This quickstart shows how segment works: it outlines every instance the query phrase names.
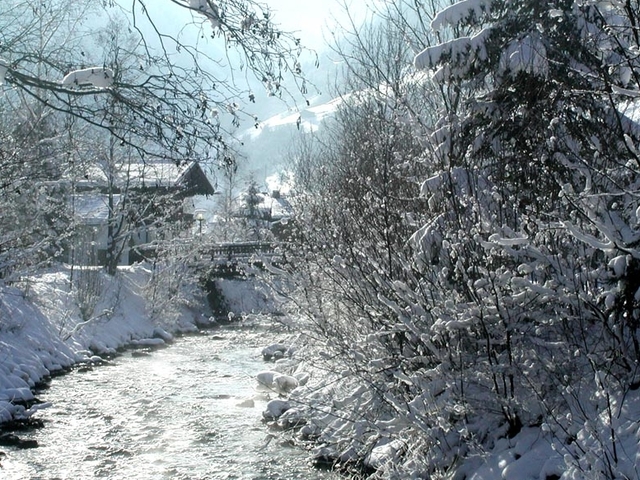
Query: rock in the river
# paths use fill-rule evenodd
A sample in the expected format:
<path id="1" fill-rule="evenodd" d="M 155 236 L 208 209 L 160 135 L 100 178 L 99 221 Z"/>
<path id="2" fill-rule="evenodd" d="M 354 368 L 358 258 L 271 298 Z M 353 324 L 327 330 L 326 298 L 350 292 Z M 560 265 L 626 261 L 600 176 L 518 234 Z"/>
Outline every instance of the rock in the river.
<path id="1" fill-rule="evenodd" d="M 274 390 L 274 380 L 277 376 L 282 375 L 278 372 L 272 371 L 264 371 L 260 372 L 256 375 L 256 379 L 259 385 L 269 390 Z"/>
<path id="2" fill-rule="evenodd" d="M 238 407 L 245 408 L 253 408 L 255 405 L 255 403 L 253 399 L 252 398 L 248 398 L 241 401 L 237 404 Z"/>
<path id="3" fill-rule="evenodd" d="M 285 395 L 289 393 L 299 386 L 297 378 L 274 371 L 263 371 L 256 374 L 256 379 L 260 387 L 269 391 L 272 391 L 281 395 Z"/>
<path id="4" fill-rule="evenodd" d="M 20 449 L 37 448 L 38 444 L 36 440 L 24 440 L 15 435 L 8 433 L 0 434 L 0 446 L 10 446 L 15 447 Z"/>
<path id="5" fill-rule="evenodd" d="M 307 420 L 306 419 L 303 409 L 299 408 L 290 408 L 284 412 L 279 418 L 277 422 L 278 426 L 285 429 L 295 428 L 305 424 Z"/>
<path id="6" fill-rule="evenodd" d="M 299 382 L 295 377 L 287 375 L 278 375 L 273 378 L 273 386 L 277 393 L 282 394 L 287 394 L 289 393 L 299 386 Z"/>
<path id="7" fill-rule="evenodd" d="M 131 356 L 135 358 L 138 357 L 146 357 L 151 356 L 151 352 L 147 350 L 136 350 L 138 351 L 133 351 L 131 352 Z"/>
<path id="8" fill-rule="evenodd" d="M 166 342 L 161 338 L 145 338 L 137 340 L 131 340 L 131 347 L 138 348 L 143 347 L 141 348 L 148 347 L 159 347 L 166 346 Z"/>
<path id="9" fill-rule="evenodd" d="M 276 343 L 263 348 L 262 351 L 263 359 L 266 361 L 276 360 L 280 358 L 283 358 L 288 349 L 288 347 L 280 343 Z"/>
<path id="10" fill-rule="evenodd" d="M 153 338 L 156 338 L 161 339 L 166 343 L 172 343 L 174 339 L 173 335 L 169 333 L 163 329 L 159 327 L 156 327 L 153 332 Z"/>
<path id="11" fill-rule="evenodd" d="M 297 379 L 298 383 L 299 386 L 303 386 L 306 385 L 310 378 L 310 377 L 309 373 L 305 372 L 295 372 L 293 376 Z"/>
<path id="12" fill-rule="evenodd" d="M 286 411 L 292 407 L 288 401 L 277 399 L 269 401 L 266 407 L 265 411 L 263 411 L 263 418 L 268 421 L 276 420 Z"/>

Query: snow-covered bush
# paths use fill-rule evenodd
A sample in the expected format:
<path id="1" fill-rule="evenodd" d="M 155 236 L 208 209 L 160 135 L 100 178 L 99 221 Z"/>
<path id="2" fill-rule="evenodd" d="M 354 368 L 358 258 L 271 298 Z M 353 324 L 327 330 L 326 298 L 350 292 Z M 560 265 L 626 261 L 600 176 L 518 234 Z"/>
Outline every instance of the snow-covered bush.
<path id="1" fill-rule="evenodd" d="M 104 283 L 102 277 L 103 273 L 100 269 L 92 268 L 79 268 L 76 273 L 76 276 L 73 287 L 75 294 L 77 304 L 82 320 L 85 322 L 89 321 L 95 314 L 95 309 L 103 293 Z"/>
<path id="2" fill-rule="evenodd" d="M 366 94 L 354 94 L 350 114 L 336 117 L 339 134 L 299 171 L 298 236 L 294 239 L 306 247 L 291 271 L 298 289 L 289 295 L 305 316 L 303 325 L 310 338 L 318 339 L 323 370 L 334 372 L 335 386 L 316 430 L 321 456 L 370 467 L 391 478 L 425 478 L 468 471 L 471 458 L 487 457 L 496 445 L 527 437 L 530 427 L 551 437 L 563 454 L 535 467 L 533 476 L 566 472 L 567 478 L 616 478 L 628 474 L 636 452 L 624 449 L 619 436 L 624 430 L 616 420 L 629 393 L 637 389 L 640 352 L 638 189 L 640 129 L 630 115 L 640 87 L 634 72 L 639 71 L 637 26 L 640 12 L 616 2 L 464 0 L 434 16 L 432 26 L 444 40 L 420 50 L 413 63 L 434 83 L 441 96 L 437 118 L 427 136 L 414 115 L 430 118 L 433 113 L 407 108 L 396 90 L 385 98 L 387 77 Z M 422 135 L 419 152 L 401 140 Z M 419 193 L 411 187 L 419 175 L 423 177 Z M 509 467 L 504 461 L 500 471 L 507 479 Z"/>
<path id="3" fill-rule="evenodd" d="M 193 268 L 194 261 L 193 254 L 193 243 L 185 242 L 185 239 L 178 239 L 174 242 L 169 240 L 158 248 L 158 256 L 150 266 L 151 272 L 150 278 L 144 289 L 147 300 L 147 307 L 149 316 L 170 325 L 184 315 L 183 309 L 191 309 L 195 311 L 207 302 L 199 286 L 199 280 L 197 272 Z"/>
<path id="4" fill-rule="evenodd" d="M 621 64 L 635 65 L 628 52 L 635 42 L 630 28 L 638 12 L 618 11 L 616 6 L 573 2 L 491 2 L 462 2 L 435 18 L 434 27 L 453 25 L 474 32 L 460 49 L 461 38 L 425 49 L 415 59 L 416 67 L 433 69 L 433 80 L 467 93 L 456 111 L 445 111 L 432 137 L 434 161 L 445 168 L 423 184 L 423 193 L 429 197 L 433 218 L 414 237 L 423 255 L 424 275 L 436 300 L 428 307 L 430 339 L 447 348 L 452 408 L 464 411 L 465 424 L 478 415 L 503 419 L 509 436 L 517 435 L 523 425 L 550 424 L 559 436 L 570 436 L 596 412 L 609 407 L 608 400 L 638 382 L 633 364 L 638 360 L 637 304 L 632 299 L 637 289 L 634 281 L 618 281 L 612 291 L 607 280 L 634 270 L 635 195 L 637 162 L 631 148 L 638 140 L 638 126 L 622 114 L 623 98 L 610 95 L 607 91 L 623 79 L 616 74 Z M 597 394 L 596 374 L 607 379 L 607 394 Z M 606 476 L 615 476 L 616 455 L 609 455 Z M 604 428 L 597 433 L 606 444 L 609 433 Z"/>

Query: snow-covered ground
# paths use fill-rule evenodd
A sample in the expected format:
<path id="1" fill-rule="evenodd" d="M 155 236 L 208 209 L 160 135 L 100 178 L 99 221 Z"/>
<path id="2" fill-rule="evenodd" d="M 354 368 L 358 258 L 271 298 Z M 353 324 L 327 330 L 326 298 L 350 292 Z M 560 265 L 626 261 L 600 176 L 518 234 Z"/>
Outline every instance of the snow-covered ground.
<path id="1" fill-rule="evenodd" d="M 174 308 L 162 310 L 162 316 L 148 306 L 153 287 L 152 272 L 144 266 L 121 268 L 114 278 L 95 270 L 103 293 L 94 304 L 92 319 L 83 320 L 80 306 L 89 300 L 79 298 L 76 289 L 70 289 L 70 270 L 62 267 L 25 280 L 20 286 L 0 286 L 0 422 L 30 418 L 47 404 L 31 404 L 35 384 L 55 372 L 79 363 L 102 362 L 98 355 L 111 354 L 128 345 L 155 345 L 170 342 L 174 333 L 194 330 L 206 319 L 196 306 L 202 299 L 182 299 Z M 421 452 L 425 445 L 412 444 L 411 430 L 390 417 L 385 425 L 390 437 L 371 436 L 365 431 L 358 432 L 360 422 L 350 418 L 348 413 L 353 403 L 369 401 L 361 389 L 350 390 L 349 378 L 321 370 L 314 362 L 314 349 L 293 329 L 285 328 L 278 343 L 265 346 L 263 352 L 266 362 L 264 371 L 256 373 L 256 388 L 267 392 L 272 398 L 263 414 L 265 420 L 281 428 L 298 441 L 316 441 L 316 458 L 346 463 L 359 460 L 364 467 L 375 469 L 394 464 L 408 476 L 388 478 L 425 478 L 429 462 Z M 579 430 L 568 435 L 547 424 L 523 428 L 513 439 L 497 432 L 491 449 L 470 449 L 470 445 L 456 444 L 449 453 L 453 469 L 439 478 L 482 480 L 531 480 L 605 478 L 615 455 L 615 471 L 623 478 L 640 478 L 640 426 L 640 389 L 627 391 L 624 397 L 614 399 Z M 264 312 L 273 313 L 275 306 L 257 282 L 226 280 L 217 283 L 233 312 L 246 312 L 247 323 Z M 348 446 L 338 452 L 334 445 Z M 410 435 L 403 439 L 402 431 Z"/>
<path id="2" fill-rule="evenodd" d="M 60 267 L 37 276 L 27 278 L 18 286 L 0 285 L 0 422 L 28 418 L 44 405 L 37 404 L 28 408 L 33 398 L 32 388 L 49 375 L 78 363 L 93 363 L 103 361 L 98 355 L 110 355 L 126 345 L 143 344 L 155 345 L 170 342 L 174 333 L 195 330 L 197 324 L 207 320 L 198 311 L 189 307 L 187 302 L 180 302 L 160 314 L 149 306 L 149 299 L 153 292 L 152 272 L 144 266 L 120 268 L 116 277 L 110 277 L 100 270 L 74 272 L 74 288 L 70 288 L 72 271 L 67 267 Z M 84 282 L 85 295 L 78 294 L 78 282 Z M 91 293 L 100 290 L 98 296 Z"/>
<path id="3" fill-rule="evenodd" d="M 628 391 L 611 401 L 611 410 L 605 407 L 584 422 L 584 426 L 574 431 L 564 430 L 545 423 L 523 428 L 511 439 L 501 427 L 494 430 L 489 449 L 474 440 L 472 430 L 486 428 L 479 425 L 491 421 L 487 418 L 476 418 L 470 426 L 466 442 L 455 441 L 463 432 L 448 432 L 449 445 L 435 442 L 431 445 L 425 444 L 424 439 L 415 436 L 399 416 L 380 421 L 378 425 L 388 436 L 367 427 L 366 408 L 359 409 L 361 416 L 355 416 L 351 407 L 374 404 L 365 389 L 357 386 L 351 389 L 348 376 L 341 379 L 316 367 L 304 347 L 294 348 L 304 342 L 292 338 L 293 344 L 274 344 L 264 349 L 262 353 L 280 352 L 271 369 L 257 374 L 257 382 L 268 390 L 280 393 L 280 397 L 269 402 L 263 415 L 266 420 L 285 430 L 296 427 L 295 441 L 314 440 L 313 454 L 317 461 L 349 468 L 354 467 L 357 473 L 380 471 L 373 478 L 406 479 L 434 478 L 456 480 L 541 480 L 640 479 L 640 389 Z"/>

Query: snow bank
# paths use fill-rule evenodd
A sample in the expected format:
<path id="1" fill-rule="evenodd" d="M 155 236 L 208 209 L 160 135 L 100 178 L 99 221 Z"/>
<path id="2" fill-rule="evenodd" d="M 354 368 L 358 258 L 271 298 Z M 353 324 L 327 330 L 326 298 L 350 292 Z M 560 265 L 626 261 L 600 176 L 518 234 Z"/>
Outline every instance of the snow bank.
<path id="1" fill-rule="evenodd" d="M 295 342 L 291 355 L 269 364 L 269 369 L 255 375 L 260 389 L 279 396 L 267 403 L 262 415 L 270 425 L 285 430 L 299 442 L 315 442 L 312 452 L 316 462 L 377 471 L 375 478 L 429 478 L 434 471 L 448 470 L 450 478 L 474 480 L 524 480 L 541 479 L 576 480 L 584 478 L 604 478 L 603 472 L 613 472 L 613 478 L 639 478 L 640 440 L 640 388 L 636 385 L 621 393 L 607 383 L 603 374 L 596 375 L 595 385 L 588 383 L 565 409 L 558 409 L 555 416 L 532 415 L 533 422 L 521 426 L 517 432 L 511 432 L 503 420 L 493 416 L 469 414 L 468 419 L 452 429 L 421 423 L 435 411 L 445 411 L 442 373 L 437 369 L 423 372 L 409 380 L 414 383 L 420 381 L 423 393 L 433 384 L 432 390 L 406 405 L 395 402 L 391 410 L 383 405 L 396 401 L 391 394 L 382 392 L 380 396 L 347 372 L 329 368 L 323 360 L 323 351 L 306 342 L 304 336 L 296 336 L 265 346 L 266 352 L 279 351 Z M 388 413 L 376 418 L 371 413 L 384 410 Z"/>
<path id="2" fill-rule="evenodd" d="M 62 267 L 24 280 L 19 288 L 0 285 L 0 407 L 0 423 L 16 419 L 26 419 L 43 406 L 33 403 L 32 387 L 53 373 L 70 367 L 78 363 L 95 363 L 102 360 L 95 355 L 115 354 L 117 350 L 127 345 L 150 346 L 162 345 L 172 340 L 172 332 L 195 330 L 196 316 L 186 308 L 176 307 L 176 312 L 166 312 L 165 318 L 153 318 L 148 312 L 145 294 L 152 272 L 142 266 L 121 268 L 115 277 L 110 277 L 100 270 L 93 272 L 101 277 L 102 292 L 94 304 L 92 318 L 82 319 L 77 290 L 70 287 L 71 270 Z M 79 274 L 77 270 L 73 273 L 77 281 Z"/>
<path id="3" fill-rule="evenodd" d="M 0 286 L 0 351 L 2 355 L 0 359 L 0 423 L 15 419 L 27 419 L 34 410 L 27 408 L 34 399 L 31 389 L 41 380 L 52 373 L 67 367 L 83 358 L 61 340 L 51 323 L 34 304 L 26 299 L 24 293 L 14 287 Z"/>

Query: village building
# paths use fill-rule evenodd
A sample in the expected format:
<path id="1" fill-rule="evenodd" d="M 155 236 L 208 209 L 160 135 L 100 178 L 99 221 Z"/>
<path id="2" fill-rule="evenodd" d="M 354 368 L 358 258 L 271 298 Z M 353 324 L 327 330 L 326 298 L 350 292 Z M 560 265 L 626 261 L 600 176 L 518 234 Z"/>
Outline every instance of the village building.
<path id="1" fill-rule="evenodd" d="M 166 162 L 156 163 L 134 163 L 118 169 L 114 175 L 108 175 L 98 169 L 93 169 L 73 184 L 73 193 L 68 197 L 75 220 L 74 232 L 65 250 L 65 260 L 71 264 L 105 266 L 109 260 L 109 254 L 117 256 L 117 264 L 128 265 L 152 256 L 158 240 L 170 240 L 190 228 L 195 220 L 193 197 L 199 195 L 214 195 L 214 189 L 207 176 L 198 162 L 190 162 L 182 165 Z"/>

